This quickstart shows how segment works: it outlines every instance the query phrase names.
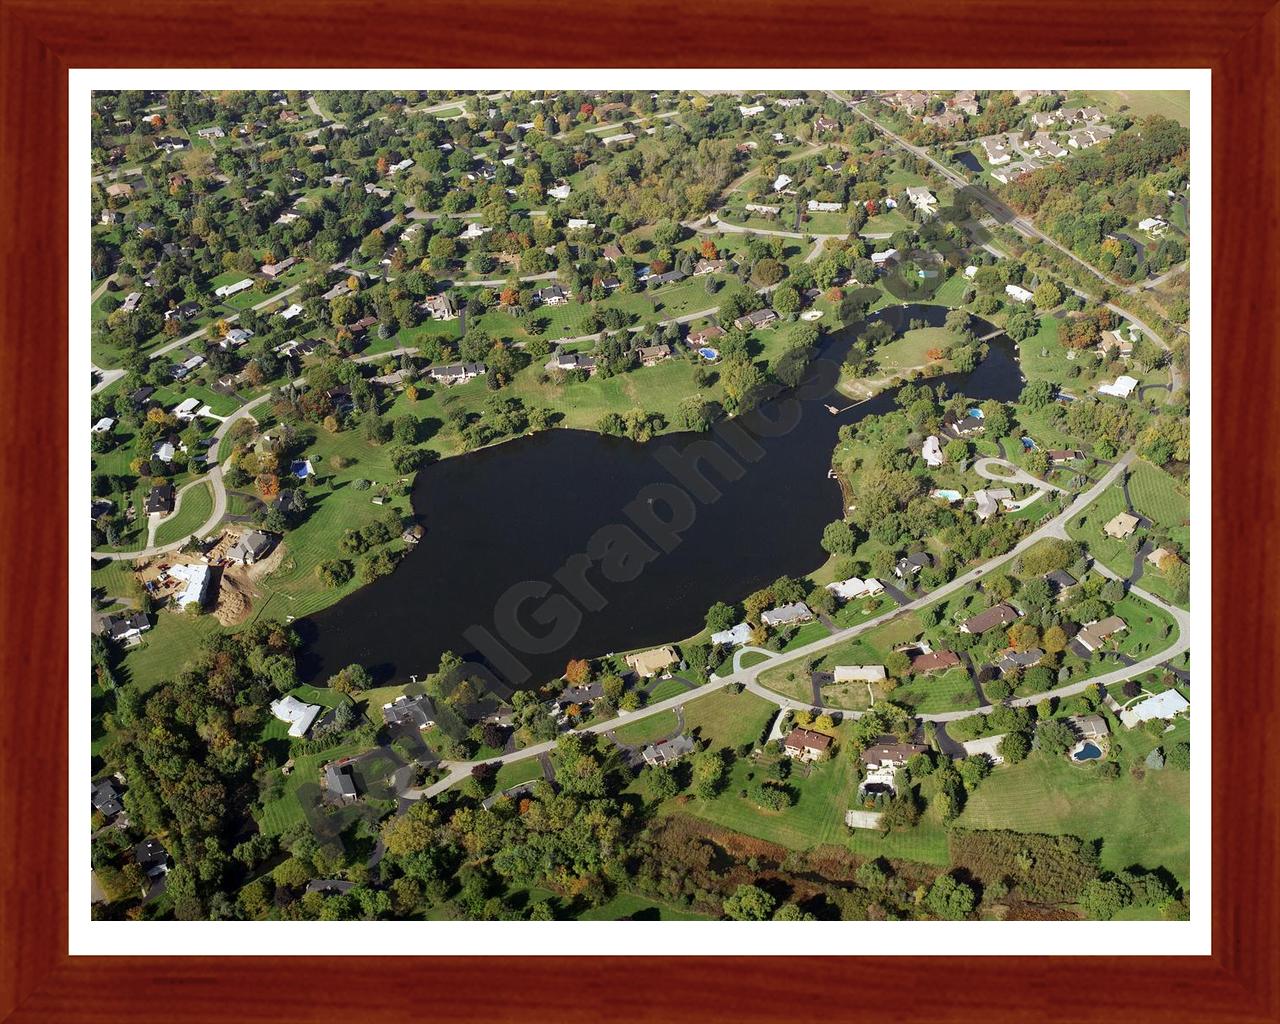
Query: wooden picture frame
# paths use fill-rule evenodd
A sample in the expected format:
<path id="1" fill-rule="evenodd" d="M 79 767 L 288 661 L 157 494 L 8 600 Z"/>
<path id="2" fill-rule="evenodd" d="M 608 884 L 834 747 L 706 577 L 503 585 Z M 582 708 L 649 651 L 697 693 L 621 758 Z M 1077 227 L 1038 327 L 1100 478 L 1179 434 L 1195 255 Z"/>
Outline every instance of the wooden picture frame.
<path id="1" fill-rule="evenodd" d="M 761 0 L 725 7 L 550 4 L 534 12 L 512 2 L 393 9 L 322 0 L 270 4 L 0 0 L 0 52 L 5 75 L 0 173 L 0 234 L 7 257 L 1 288 L 0 382 L 9 444 L 0 463 L 3 521 L 0 755 L 0 1021 L 121 1021 L 138 1017 L 180 1021 L 401 1021 L 427 1013 L 454 1021 L 763 1020 L 775 1018 L 798 992 L 828 1019 L 1009 1022 L 1147 1020 L 1179 1022 L 1280 1020 L 1278 805 L 1275 750 L 1277 621 L 1273 530 L 1280 459 L 1262 444 L 1277 386 L 1275 236 L 1280 188 L 1280 8 L 1265 2 L 1172 5 L 1148 3 L 922 3 L 907 11 L 812 2 L 776 9 Z M 317 964 L 277 957 L 70 957 L 67 952 L 67 524 L 67 193 L 67 72 L 73 67 L 422 67 L 488 66 L 1207 67 L 1213 71 L 1214 231 L 1213 482 L 1215 539 L 1213 951 L 1210 957 L 1057 958 L 798 958 L 761 964 L 747 958 L 570 957 L 343 958 L 340 970 L 306 982 Z M 637 929 L 637 954 L 662 945 L 650 925 Z"/>

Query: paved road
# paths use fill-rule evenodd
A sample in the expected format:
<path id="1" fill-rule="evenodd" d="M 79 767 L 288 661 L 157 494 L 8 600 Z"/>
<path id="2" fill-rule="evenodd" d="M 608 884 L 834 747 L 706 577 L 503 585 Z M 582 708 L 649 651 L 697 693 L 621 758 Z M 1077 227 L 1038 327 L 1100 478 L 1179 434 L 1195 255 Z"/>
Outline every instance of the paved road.
<path id="1" fill-rule="evenodd" d="M 1036 477 L 1010 462 L 1002 458 L 983 457 L 976 460 L 972 468 L 976 473 L 986 479 L 1007 484 L 1014 483 L 1026 485 L 1041 490 L 1063 491 L 1062 488 Z M 992 466 L 1000 466 L 1010 472 L 1002 474 L 993 471 Z"/>

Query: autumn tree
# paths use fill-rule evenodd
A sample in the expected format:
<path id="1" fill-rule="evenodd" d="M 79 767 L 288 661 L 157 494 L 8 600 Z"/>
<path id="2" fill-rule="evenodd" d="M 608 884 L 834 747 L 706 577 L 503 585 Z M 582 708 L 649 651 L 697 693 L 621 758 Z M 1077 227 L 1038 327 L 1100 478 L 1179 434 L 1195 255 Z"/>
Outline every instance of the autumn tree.
<path id="1" fill-rule="evenodd" d="M 568 662 L 564 674 L 565 680 L 572 685 L 577 686 L 585 685 L 590 680 L 590 662 L 585 659 L 573 659 Z"/>

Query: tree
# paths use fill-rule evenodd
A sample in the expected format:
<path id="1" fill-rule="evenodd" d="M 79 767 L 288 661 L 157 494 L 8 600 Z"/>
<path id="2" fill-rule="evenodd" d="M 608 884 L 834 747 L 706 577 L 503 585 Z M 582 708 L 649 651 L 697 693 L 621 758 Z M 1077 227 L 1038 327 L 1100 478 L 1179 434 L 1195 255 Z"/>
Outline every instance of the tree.
<path id="1" fill-rule="evenodd" d="M 565 680 L 573 686 L 582 686 L 589 682 L 591 673 L 589 660 L 583 659 L 575 659 L 568 662 L 564 675 Z"/>
<path id="2" fill-rule="evenodd" d="M 946 920 L 961 920 L 971 914 L 976 904 L 976 893 L 968 884 L 959 881 L 949 874 L 945 874 L 938 877 L 930 888 L 923 903 L 936 917 Z"/>
<path id="3" fill-rule="evenodd" d="M 824 550 L 833 555 L 848 555 L 852 553 L 855 546 L 853 533 L 846 522 L 842 520 L 829 522 L 824 529 L 821 544 Z"/>
<path id="4" fill-rule="evenodd" d="M 713 633 L 727 630 L 733 627 L 737 618 L 736 608 L 723 602 L 717 602 L 709 608 L 706 618 L 706 625 L 708 630 Z"/>
<path id="5" fill-rule="evenodd" d="M 724 901 L 723 908 L 725 915 L 734 920 L 743 921 L 764 921 L 770 918 L 776 906 L 776 899 L 765 890 L 757 886 L 744 884 L 738 886 L 735 892 Z"/>
<path id="6" fill-rule="evenodd" d="M 1013 732 L 1005 735 L 1001 740 L 998 746 L 999 752 L 1006 762 L 1013 764 L 1024 760 L 1029 754 L 1031 750 L 1031 740 L 1028 734 L 1021 732 Z"/>
<path id="7" fill-rule="evenodd" d="M 1050 754 L 1064 754 L 1077 743 L 1075 734 L 1067 724 L 1057 719 L 1052 719 L 1046 722 L 1041 722 L 1038 727 L 1038 735 L 1040 748 Z"/>
<path id="8" fill-rule="evenodd" d="M 1168 750 L 1166 759 L 1168 766 L 1182 770 L 1189 770 L 1191 762 L 1190 753 L 1190 745 L 1186 742 L 1179 742 L 1171 746 Z"/>
<path id="9" fill-rule="evenodd" d="M 1046 280 L 1037 287 L 1033 294 L 1033 301 L 1036 308 L 1043 311 L 1051 310 L 1062 302 L 1062 291 L 1056 282 Z"/>
<path id="10" fill-rule="evenodd" d="M 1079 900 L 1081 906 L 1091 918 L 1098 920 L 1109 920 L 1133 902 L 1133 894 L 1127 885 L 1115 878 L 1106 879 L 1096 878 L 1089 881 L 1084 887 Z"/>

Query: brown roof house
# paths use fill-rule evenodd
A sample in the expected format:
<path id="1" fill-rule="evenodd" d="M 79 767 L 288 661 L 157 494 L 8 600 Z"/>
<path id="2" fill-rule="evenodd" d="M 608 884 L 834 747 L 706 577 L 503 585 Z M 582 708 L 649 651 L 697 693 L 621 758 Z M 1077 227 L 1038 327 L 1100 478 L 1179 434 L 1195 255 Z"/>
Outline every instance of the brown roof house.
<path id="1" fill-rule="evenodd" d="M 1104 526 L 1104 534 L 1114 539 L 1125 539 L 1133 533 L 1140 521 L 1137 517 L 1127 512 L 1120 512 Z"/>
<path id="2" fill-rule="evenodd" d="M 1074 638 L 1091 653 L 1097 651 L 1109 637 L 1126 629 L 1127 625 L 1123 619 L 1118 616 L 1113 615 L 1101 620 L 1085 625 Z"/>
<path id="3" fill-rule="evenodd" d="M 1019 617 L 1019 613 L 1010 605 L 1001 603 L 974 616 L 962 623 L 959 627 L 961 631 L 975 635 L 981 635 L 993 629 L 1012 623 Z"/>
<path id="4" fill-rule="evenodd" d="M 833 741 L 831 736 L 803 728 L 796 727 L 783 741 L 784 752 L 787 756 L 805 761 L 814 761 L 824 755 L 830 748 Z"/>
<path id="5" fill-rule="evenodd" d="M 628 655 L 625 659 L 627 665 L 643 678 L 649 678 L 657 674 L 679 660 L 675 650 L 669 646 L 659 648 Z"/>
<path id="6" fill-rule="evenodd" d="M 910 671 L 911 675 L 919 675 L 952 668 L 961 664 L 958 655 L 951 651 L 937 651 L 916 655 L 911 662 Z"/>

